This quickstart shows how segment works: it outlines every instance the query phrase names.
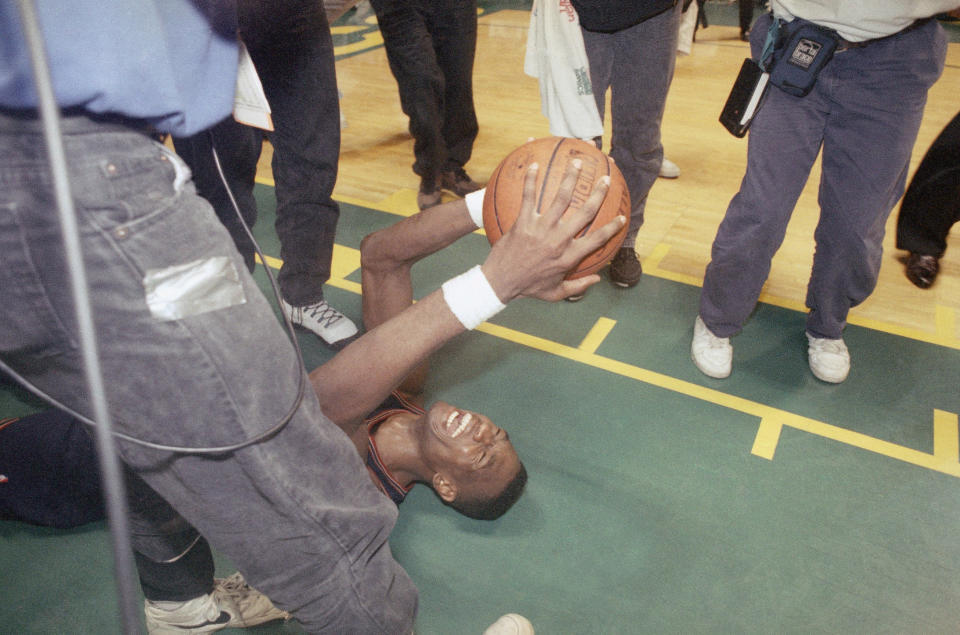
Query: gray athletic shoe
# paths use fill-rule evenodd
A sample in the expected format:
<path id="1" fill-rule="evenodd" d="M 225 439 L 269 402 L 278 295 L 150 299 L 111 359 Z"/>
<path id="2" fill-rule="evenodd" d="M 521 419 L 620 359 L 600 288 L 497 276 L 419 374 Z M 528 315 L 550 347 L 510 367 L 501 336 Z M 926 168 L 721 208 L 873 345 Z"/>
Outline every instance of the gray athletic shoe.
<path id="1" fill-rule="evenodd" d="M 290 614 L 275 607 L 267 597 L 249 586 L 239 572 L 225 579 L 216 579 L 212 593 L 184 602 L 153 602 L 145 599 L 145 621 L 149 635 L 170 635 L 188 633 L 209 633 L 228 628 L 244 628 L 279 619 L 290 619 Z"/>
<path id="2" fill-rule="evenodd" d="M 293 323 L 309 330 L 319 336 L 326 344 L 335 349 L 342 348 L 352 337 L 358 333 L 358 328 L 349 318 L 323 300 L 317 303 L 301 307 L 293 306 L 281 298 L 280 303 L 282 309 Z"/>

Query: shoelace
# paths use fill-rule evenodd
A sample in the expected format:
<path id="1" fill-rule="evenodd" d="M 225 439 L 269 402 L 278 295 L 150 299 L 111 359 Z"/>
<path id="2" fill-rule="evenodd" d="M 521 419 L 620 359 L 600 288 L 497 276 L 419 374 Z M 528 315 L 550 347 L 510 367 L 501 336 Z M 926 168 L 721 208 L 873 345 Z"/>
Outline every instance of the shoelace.
<path id="1" fill-rule="evenodd" d="M 331 326 L 341 319 L 344 315 L 323 301 L 320 303 L 303 308 L 303 311 L 313 318 L 321 322 L 325 322 L 325 326 Z"/>
<path id="2" fill-rule="evenodd" d="M 631 261 L 634 260 L 639 260 L 639 256 L 635 250 L 630 248 L 621 248 L 617 253 L 614 258 L 614 260 L 622 261 L 623 260 Z"/>
<path id="3" fill-rule="evenodd" d="M 219 588 L 222 594 L 232 597 L 240 597 L 250 592 L 249 586 L 239 573 L 235 573 L 227 578 L 219 580 Z"/>

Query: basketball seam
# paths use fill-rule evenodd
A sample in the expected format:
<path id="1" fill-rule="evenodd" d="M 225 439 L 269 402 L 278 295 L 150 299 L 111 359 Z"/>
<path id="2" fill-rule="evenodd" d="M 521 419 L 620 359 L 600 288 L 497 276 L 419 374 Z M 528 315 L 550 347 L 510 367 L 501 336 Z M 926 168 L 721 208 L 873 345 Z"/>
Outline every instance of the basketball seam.
<path id="1" fill-rule="evenodd" d="M 562 137 L 555 145 L 547 165 L 546 171 L 544 174 L 537 200 L 536 211 L 537 215 L 541 214 L 541 209 L 548 179 L 553 166 L 553 162 L 559 151 L 561 146 L 565 143 L 566 139 Z"/>
<path id="2" fill-rule="evenodd" d="M 502 170 L 498 166 L 494 180 L 494 186 L 492 190 L 488 189 L 492 197 L 493 205 L 493 212 L 497 227 L 501 238 L 504 233 L 500 220 L 498 205 L 496 194 L 498 183 Z"/>

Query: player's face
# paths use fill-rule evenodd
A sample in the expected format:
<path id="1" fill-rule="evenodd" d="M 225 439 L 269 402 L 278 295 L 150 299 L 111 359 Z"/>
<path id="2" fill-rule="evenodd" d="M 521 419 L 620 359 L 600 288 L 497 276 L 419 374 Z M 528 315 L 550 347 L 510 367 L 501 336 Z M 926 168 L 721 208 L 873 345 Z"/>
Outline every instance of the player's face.
<path id="1" fill-rule="evenodd" d="M 459 490 L 459 497 L 466 500 L 475 500 L 498 495 L 516 475 L 520 467 L 520 460 L 506 432 L 484 415 L 457 408 L 443 402 L 435 402 L 426 414 L 428 432 L 424 441 L 424 457 L 434 470 L 446 475 L 456 483 Z"/>

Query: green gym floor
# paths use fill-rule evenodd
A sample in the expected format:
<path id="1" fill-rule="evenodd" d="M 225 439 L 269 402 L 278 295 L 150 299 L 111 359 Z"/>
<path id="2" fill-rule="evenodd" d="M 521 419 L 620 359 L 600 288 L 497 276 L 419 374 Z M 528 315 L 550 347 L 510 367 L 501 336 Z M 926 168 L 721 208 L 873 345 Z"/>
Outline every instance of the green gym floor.
<path id="1" fill-rule="evenodd" d="M 390 544 L 421 591 L 417 635 L 478 635 L 503 612 L 528 616 L 539 634 L 678 633 L 954 633 L 960 631 L 960 447 L 958 440 L 960 347 L 951 342 L 936 344 L 851 324 L 844 333 L 854 360 L 849 380 L 834 387 L 815 380 L 806 365 L 803 313 L 762 303 L 735 344 L 735 371 L 728 380 L 707 379 L 689 361 L 689 344 L 700 290 L 653 267 L 634 290 L 617 290 L 602 281 L 577 304 L 519 300 L 478 330 L 454 340 L 435 357 L 427 395 L 484 413 L 508 430 L 531 475 L 527 491 L 513 510 L 496 522 L 471 521 L 442 506 L 426 487 L 416 487 L 403 506 Z M 104 522 L 65 532 L 0 521 L 0 635 L 119 633 L 108 530 Z M 365 234 L 398 221 L 398 208 L 371 209 L 342 201 L 334 268 L 326 298 L 353 318 L 361 316 L 357 247 Z M 488 247 L 483 235 L 473 234 L 414 268 L 417 297 L 484 258 Z M 274 271 L 280 251 L 273 228 L 273 193 L 268 185 L 257 185 L 260 215 L 255 232 Z M 43 406 L 19 392 L 0 385 L 0 417 L 26 414 Z M 331 355 L 312 335 L 299 335 L 306 366 L 312 369 Z M 735 4 L 710 3 L 711 24 L 736 24 Z M 246 630 L 250 633 L 301 633 L 292 621 Z M 232 564 L 218 557 L 218 575 L 233 573 Z M 271 293 L 262 266 L 255 275 L 266 293 Z"/>
<path id="2" fill-rule="evenodd" d="M 476 331 L 461 336 L 436 355 L 428 395 L 485 413 L 508 430 L 530 473 L 529 488 L 513 510 L 496 522 L 471 521 L 442 506 L 426 487 L 417 487 L 403 505 L 391 547 L 421 590 L 417 634 L 477 634 L 506 611 L 526 615 L 540 633 L 948 633 L 960 630 L 960 499 L 958 449 L 960 351 L 852 325 L 845 333 L 855 361 L 849 380 L 835 387 L 814 380 L 806 365 L 802 313 L 761 304 L 736 344 L 735 372 L 725 381 L 700 375 L 687 356 L 699 289 L 647 273 L 635 290 L 623 291 L 601 282 L 577 304 L 520 300 Z M 119 631 L 107 528 L 103 522 L 72 531 L 58 531 L 0 522 L 0 633 L 110 633 Z M 362 235 L 399 220 L 395 214 L 344 203 L 328 299 L 351 316 L 360 316 L 358 248 Z M 418 297 L 485 257 L 485 237 L 477 233 L 415 266 L 415 289 Z M 272 229 L 272 190 L 257 185 L 261 215 L 256 232 L 271 265 L 279 247 Z M 0 415 L 26 413 L 37 406 L 9 390 L 0 395 Z M 330 355 L 311 335 L 300 336 L 308 368 Z M 250 630 L 263 633 L 302 632 L 292 621 Z M 218 559 L 218 574 L 232 573 L 230 563 Z M 262 267 L 256 277 L 269 293 Z"/>

